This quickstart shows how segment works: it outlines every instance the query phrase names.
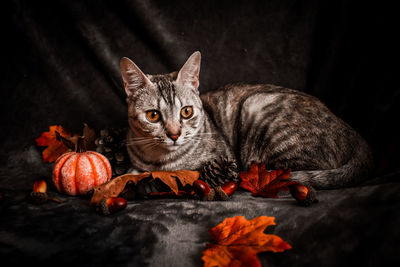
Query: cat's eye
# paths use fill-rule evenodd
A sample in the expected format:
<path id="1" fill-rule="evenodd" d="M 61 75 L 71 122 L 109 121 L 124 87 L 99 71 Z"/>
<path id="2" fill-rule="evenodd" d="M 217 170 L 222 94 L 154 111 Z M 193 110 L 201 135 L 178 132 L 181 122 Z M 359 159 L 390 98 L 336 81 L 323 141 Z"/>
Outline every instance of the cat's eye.
<path id="1" fill-rule="evenodd" d="M 185 106 L 187 107 L 183 107 L 181 110 L 181 116 L 185 119 L 190 119 L 188 118 L 192 117 L 193 113 L 193 107 L 191 106 Z"/>
<path id="2" fill-rule="evenodd" d="M 151 122 L 155 123 L 159 121 L 161 116 L 159 112 L 155 110 L 151 110 L 146 112 L 146 118 Z"/>

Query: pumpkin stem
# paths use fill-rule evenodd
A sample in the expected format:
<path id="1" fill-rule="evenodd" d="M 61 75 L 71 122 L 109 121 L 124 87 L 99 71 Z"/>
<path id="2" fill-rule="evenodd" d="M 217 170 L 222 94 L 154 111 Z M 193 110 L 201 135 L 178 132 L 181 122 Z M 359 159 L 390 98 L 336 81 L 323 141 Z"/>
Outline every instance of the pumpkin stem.
<path id="1" fill-rule="evenodd" d="M 84 143 L 84 138 L 83 136 L 79 136 L 77 141 L 76 152 L 81 153 L 86 151 L 85 142 Z"/>

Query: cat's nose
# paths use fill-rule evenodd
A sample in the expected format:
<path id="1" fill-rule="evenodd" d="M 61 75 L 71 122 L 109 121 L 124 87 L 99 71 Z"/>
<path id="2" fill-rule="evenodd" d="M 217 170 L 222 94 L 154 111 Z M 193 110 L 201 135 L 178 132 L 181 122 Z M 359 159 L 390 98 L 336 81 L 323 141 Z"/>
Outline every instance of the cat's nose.
<path id="1" fill-rule="evenodd" d="M 179 130 L 178 132 L 170 133 L 172 132 L 167 133 L 167 136 L 172 140 L 175 142 L 179 137 L 181 134 L 181 133 Z"/>
<path id="2" fill-rule="evenodd" d="M 179 137 L 181 135 L 172 135 L 168 137 L 174 141 L 176 141 Z"/>

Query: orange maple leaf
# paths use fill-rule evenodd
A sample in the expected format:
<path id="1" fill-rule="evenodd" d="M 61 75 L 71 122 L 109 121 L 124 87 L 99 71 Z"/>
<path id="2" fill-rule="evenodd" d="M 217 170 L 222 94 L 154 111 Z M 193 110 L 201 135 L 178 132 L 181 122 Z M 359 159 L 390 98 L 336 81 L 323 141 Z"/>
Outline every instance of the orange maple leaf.
<path id="1" fill-rule="evenodd" d="M 267 171 L 265 164 L 257 164 L 253 163 L 248 171 L 239 173 L 239 176 L 242 180 L 240 184 L 241 188 L 251 191 L 253 196 L 257 196 L 278 198 L 277 192 L 282 191 L 288 191 L 290 185 L 298 183 L 290 179 L 290 170 L 281 170 Z"/>
<path id="2" fill-rule="evenodd" d="M 275 225 L 274 217 L 261 216 L 247 221 L 243 216 L 237 216 L 232 218 L 228 218 L 215 227 L 210 229 L 209 232 L 216 244 L 207 244 L 207 249 L 203 253 L 202 259 L 205 267 L 220 266 L 220 267 L 229 266 L 261 266 L 261 265 L 256 255 L 260 252 L 268 251 L 279 252 L 292 248 L 289 244 L 276 235 L 264 234 L 265 228 L 271 225 Z"/>
<path id="3" fill-rule="evenodd" d="M 62 154 L 68 151 L 69 150 L 62 142 L 57 140 L 56 137 L 56 131 L 60 133 L 62 136 L 67 137 L 71 137 L 71 134 L 67 131 L 63 129 L 60 125 L 51 125 L 53 126 L 49 126 L 49 131 L 47 132 L 43 132 L 41 136 L 36 139 L 35 140 L 38 146 L 47 146 L 47 148 L 43 150 L 42 154 L 44 162 L 53 162 Z"/>

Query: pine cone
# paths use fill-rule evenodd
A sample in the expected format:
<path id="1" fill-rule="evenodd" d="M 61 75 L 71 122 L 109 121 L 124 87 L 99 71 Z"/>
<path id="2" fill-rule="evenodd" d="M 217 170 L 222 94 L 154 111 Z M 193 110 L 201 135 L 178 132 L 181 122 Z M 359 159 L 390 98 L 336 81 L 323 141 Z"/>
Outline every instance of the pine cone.
<path id="1" fill-rule="evenodd" d="M 200 179 L 206 182 L 211 188 L 215 188 L 224 184 L 230 181 L 238 182 L 238 172 L 237 165 L 235 160 L 231 160 L 226 157 L 220 157 L 219 159 L 215 159 L 206 163 L 202 168 L 200 172 Z"/>
<path id="2" fill-rule="evenodd" d="M 131 166 L 131 165 L 127 151 L 125 142 L 127 129 L 125 128 L 109 128 L 100 130 L 100 136 L 95 141 L 96 147 L 97 145 L 96 151 L 104 155 L 109 160 L 112 167 L 112 175 L 113 177 L 121 175 L 126 173 Z"/>

